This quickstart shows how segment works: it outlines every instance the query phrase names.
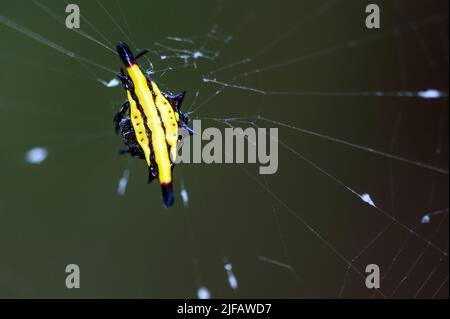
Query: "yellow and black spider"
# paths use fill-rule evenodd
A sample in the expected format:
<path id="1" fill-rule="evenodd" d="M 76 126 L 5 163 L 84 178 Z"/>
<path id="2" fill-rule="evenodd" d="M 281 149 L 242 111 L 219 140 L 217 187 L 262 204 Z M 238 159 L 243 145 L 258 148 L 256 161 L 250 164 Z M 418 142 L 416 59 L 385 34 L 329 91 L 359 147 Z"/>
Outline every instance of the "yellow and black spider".
<path id="1" fill-rule="evenodd" d="M 117 46 L 118 53 L 126 68 L 127 74 L 121 68 L 120 78 L 127 94 L 127 100 L 114 118 L 117 133 L 120 133 L 127 148 L 121 152 L 145 159 L 149 168 L 149 184 L 157 177 L 161 185 L 164 207 L 173 206 L 174 198 L 172 183 L 172 173 L 177 154 L 177 144 L 181 137 L 178 129 L 183 129 L 192 134 L 192 129 L 187 125 L 188 117 L 179 110 L 186 92 L 171 95 L 161 91 L 153 80 L 141 70 L 136 61 L 141 56 L 148 51 L 144 51 L 134 57 L 129 47 L 121 41 Z"/>

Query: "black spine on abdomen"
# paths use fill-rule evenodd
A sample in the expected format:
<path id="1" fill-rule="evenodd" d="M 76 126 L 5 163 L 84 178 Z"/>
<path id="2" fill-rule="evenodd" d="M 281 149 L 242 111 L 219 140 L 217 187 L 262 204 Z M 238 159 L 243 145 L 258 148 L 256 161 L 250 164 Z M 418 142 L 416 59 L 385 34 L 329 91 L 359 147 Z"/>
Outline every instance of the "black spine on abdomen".
<path id="1" fill-rule="evenodd" d="M 135 58 L 134 57 L 130 49 L 126 43 L 122 42 L 120 42 L 117 46 L 117 51 L 122 61 L 126 67 L 129 67 L 135 64 L 136 64 Z"/>

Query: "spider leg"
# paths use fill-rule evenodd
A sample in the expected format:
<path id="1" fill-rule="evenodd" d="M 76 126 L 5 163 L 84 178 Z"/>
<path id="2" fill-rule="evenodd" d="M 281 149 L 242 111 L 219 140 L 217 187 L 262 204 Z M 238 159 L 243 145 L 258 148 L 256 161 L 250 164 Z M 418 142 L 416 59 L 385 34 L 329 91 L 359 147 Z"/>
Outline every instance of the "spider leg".
<path id="1" fill-rule="evenodd" d="M 183 123 L 181 126 L 181 128 L 185 129 L 189 134 L 191 136 L 195 133 L 193 129 L 189 126 L 188 125 Z"/>
<path id="2" fill-rule="evenodd" d="M 124 71 L 122 67 L 120 70 L 120 74 L 117 75 L 118 77 L 124 85 L 125 85 L 128 80 L 127 76 L 126 76 Z"/>
<path id="3" fill-rule="evenodd" d="M 121 155 L 129 154 L 134 157 L 138 157 L 142 159 L 145 159 L 145 155 L 140 150 L 135 147 L 128 147 L 126 148 L 119 148 L 117 151 L 118 154 Z"/>
<path id="4" fill-rule="evenodd" d="M 128 101 L 125 101 L 118 113 L 115 116 L 113 120 L 115 125 L 115 131 L 117 135 L 119 132 L 119 124 L 122 119 L 125 115 L 129 109 L 130 106 Z"/>
<path id="5" fill-rule="evenodd" d="M 186 91 L 183 92 L 174 94 L 170 94 L 163 92 L 162 92 L 164 96 L 168 101 L 171 105 L 173 107 L 174 107 L 177 112 L 180 112 L 181 106 L 184 98 L 186 94 Z"/>
<path id="6" fill-rule="evenodd" d="M 128 148 L 124 148 L 126 147 L 117 149 L 117 154 L 120 155 L 124 155 L 128 153 L 130 153 L 130 149 Z"/>
<path id="7" fill-rule="evenodd" d="M 191 136 L 195 133 L 193 129 L 188 125 L 189 120 L 186 114 L 179 112 L 179 121 L 178 123 L 179 127 L 180 127 L 188 132 Z"/>
<path id="8" fill-rule="evenodd" d="M 126 75 L 122 67 L 120 70 L 120 74 L 117 75 L 117 76 L 121 81 L 125 89 L 129 91 L 133 91 L 134 86 L 132 81 L 129 76 Z"/>
<path id="9" fill-rule="evenodd" d="M 148 49 L 144 49 L 144 50 L 140 52 L 140 53 L 135 56 L 135 60 L 137 60 L 141 57 L 145 55 L 145 54 L 149 52 L 149 51 Z"/>
<path id="10" fill-rule="evenodd" d="M 180 125 L 187 124 L 188 124 L 189 120 L 188 116 L 184 113 L 180 111 L 178 111 L 179 117 L 179 123 Z"/>

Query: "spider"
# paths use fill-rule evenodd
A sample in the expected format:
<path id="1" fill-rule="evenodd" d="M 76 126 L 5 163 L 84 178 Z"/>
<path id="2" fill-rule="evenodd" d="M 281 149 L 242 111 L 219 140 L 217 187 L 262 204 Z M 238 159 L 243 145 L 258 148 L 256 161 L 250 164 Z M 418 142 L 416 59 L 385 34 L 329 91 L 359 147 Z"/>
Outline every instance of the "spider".
<path id="1" fill-rule="evenodd" d="M 172 175 L 177 152 L 177 142 L 182 139 L 179 129 L 184 129 L 192 135 L 194 131 L 188 125 L 189 118 L 179 110 L 186 92 L 171 94 L 160 91 L 156 83 L 138 67 L 136 60 L 145 54 L 148 50 L 141 51 L 135 58 L 127 44 L 120 42 L 117 46 L 117 51 L 126 68 L 126 72 L 121 68 L 119 76 L 128 97 L 114 118 L 116 133 L 120 133 L 124 143 L 128 147 L 118 152 L 122 154 L 128 153 L 132 156 L 144 159 L 149 167 L 148 182 L 151 183 L 154 179 L 158 178 L 161 186 L 163 203 L 166 208 L 171 207 L 174 202 L 174 196 L 172 182 Z"/>

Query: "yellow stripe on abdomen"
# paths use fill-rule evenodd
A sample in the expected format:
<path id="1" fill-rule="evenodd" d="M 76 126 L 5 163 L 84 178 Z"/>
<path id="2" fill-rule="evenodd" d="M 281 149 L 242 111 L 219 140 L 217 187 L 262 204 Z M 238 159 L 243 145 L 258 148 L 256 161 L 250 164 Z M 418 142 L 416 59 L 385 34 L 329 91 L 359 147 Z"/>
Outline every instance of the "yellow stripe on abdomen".
<path id="1" fill-rule="evenodd" d="M 132 97 L 129 91 L 127 91 L 127 96 L 130 106 L 130 116 L 131 120 L 135 133 L 136 139 L 143 150 L 147 164 L 150 166 L 151 152 L 149 145 L 149 141 L 148 137 L 146 133 L 145 124 L 136 103 Z"/>
<path id="2" fill-rule="evenodd" d="M 133 65 L 127 68 L 128 73 L 133 81 L 135 93 L 147 119 L 147 124 L 151 132 L 153 151 L 155 155 L 155 160 L 158 167 L 160 184 L 168 184 L 172 182 L 171 169 L 171 162 L 167 148 L 165 132 L 151 93 L 147 83 L 147 80 L 137 65 Z"/>
<path id="3" fill-rule="evenodd" d="M 157 85 L 153 82 L 151 82 L 152 88 L 155 94 L 156 106 L 161 116 L 164 126 L 166 129 L 166 140 L 169 145 L 171 154 L 172 161 L 176 160 L 177 153 L 178 133 L 178 120 L 174 111 L 171 105 L 160 91 Z"/>

